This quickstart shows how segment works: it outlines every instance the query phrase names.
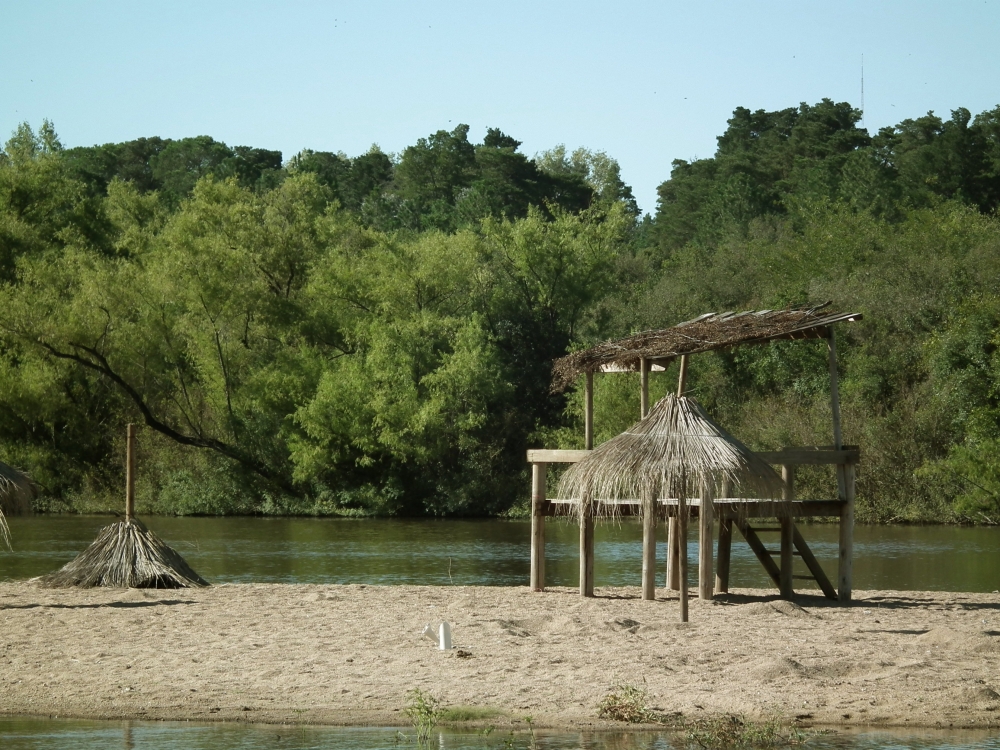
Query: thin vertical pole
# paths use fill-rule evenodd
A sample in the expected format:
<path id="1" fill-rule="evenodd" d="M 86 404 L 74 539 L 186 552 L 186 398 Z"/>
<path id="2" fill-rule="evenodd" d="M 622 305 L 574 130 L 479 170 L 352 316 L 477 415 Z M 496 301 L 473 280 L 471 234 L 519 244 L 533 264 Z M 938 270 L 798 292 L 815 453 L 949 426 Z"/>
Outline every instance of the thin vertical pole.
<path id="1" fill-rule="evenodd" d="M 683 396 L 686 388 L 686 384 L 688 361 L 687 355 L 682 355 L 680 360 L 677 396 L 679 397 Z"/>
<path id="2" fill-rule="evenodd" d="M 130 521 L 134 517 L 135 511 L 135 475 L 136 471 L 135 448 L 135 424 L 129 423 L 127 427 L 126 485 L 126 492 L 125 515 L 126 521 Z"/>
<path id="3" fill-rule="evenodd" d="M 545 524 L 547 463 L 532 463 L 531 534 L 530 585 L 532 591 L 539 592 L 545 589 Z"/>
<path id="4" fill-rule="evenodd" d="M 842 446 L 841 421 L 839 395 L 838 374 L 836 344 L 834 331 L 831 326 L 828 330 L 828 346 L 832 412 L 834 443 L 835 449 L 840 450 Z"/>
<path id="5" fill-rule="evenodd" d="M 641 389 L 640 418 L 645 418 L 649 411 L 649 381 L 650 361 L 646 358 L 640 358 L 640 373 Z"/>
<path id="6" fill-rule="evenodd" d="M 594 407 L 593 399 L 594 381 L 594 375 L 592 371 L 587 371 L 585 378 L 585 449 L 589 450 L 593 450 L 594 429 L 593 425 Z"/>
<path id="7" fill-rule="evenodd" d="M 705 477 L 702 483 L 701 495 L 699 509 L 699 598 L 703 600 L 712 600 L 714 593 L 713 550 L 714 494 L 713 481 L 711 477 Z"/>
<path id="8" fill-rule="evenodd" d="M 680 622 L 688 622 L 688 571 L 687 550 L 688 508 L 685 496 L 686 489 L 682 480 L 678 501 L 678 528 L 677 532 L 678 542 L 678 560 L 680 603 Z"/>
<path id="9" fill-rule="evenodd" d="M 782 477 L 784 484 L 782 491 L 784 516 L 779 519 L 780 533 L 780 559 L 779 590 L 782 598 L 790 599 L 794 596 L 793 585 L 794 524 L 791 512 L 791 503 L 794 499 L 794 465 L 782 465 Z"/>
<path id="10" fill-rule="evenodd" d="M 656 492 L 648 491 L 643 500 L 643 541 L 642 564 L 642 599 L 647 600 L 655 600 L 656 532 Z"/>
<path id="11" fill-rule="evenodd" d="M 838 586 L 838 601 L 843 603 L 850 602 L 852 597 L 852 574 L 853 536 L 855 501 L 855 464 L 850 464 L 838 466 L 838 470 L 843 476 L 846 490 L 844 501 L 841 507 L 839 543 Z"/>
<path id="12" fill-rule="evenodd" d="M 581 597 L 594 597 L 594 522 L 593 509 L 590 497 L 581 497 L 580 536 L 579 543 L 580 549 L 579 570 L 579 585 Z"/>
<path id="13" fill-rule="evenodd" d="M 678 536 L 678 517 L 676 515 L 668 517 L 668 535 L 667 558 L 666 581 L 666 589 L 675 591 L 679 590 L 679 579 Z"/>
<path id="14" fill-rule="evenodd" d="M 716 590 L 720 593 L 728 593 L 732 538 L 732 519 L 724 518 L 720 522 L 720 533 L 718 542 L 717 561 Z"/>

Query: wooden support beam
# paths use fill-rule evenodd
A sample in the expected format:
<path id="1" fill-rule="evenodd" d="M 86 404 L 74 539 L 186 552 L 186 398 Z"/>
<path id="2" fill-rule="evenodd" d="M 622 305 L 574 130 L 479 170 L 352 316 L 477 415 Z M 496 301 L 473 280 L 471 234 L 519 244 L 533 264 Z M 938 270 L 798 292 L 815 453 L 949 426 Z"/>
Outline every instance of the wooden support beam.
<path id="1" fill-rule="evenodd" d="M 594 372 L 588 371 L 585 376 L 585 450 L 593 450 L 594 430 L 593 418 L 594 416 L 594 404 L 593 400 L 594 382 Z"/>
<path id="2" fill-rule="evenodd" d="M 720 535 L 718 541 L 717 561 L 716 590 L 720 593 L 728 593 L 729 587 L 729 580 L 731 553 L 732 535 L 732 519 L 720 520 Z"/>
<path id="3" fill-rule="evenodd" d="M 581 461 L 591 452 L 587 450 L 532 449 L 527 451 L 527 461 L 530 463 L 575 463 Z"/>
<path id="4" fill-rule="evenodd" d="M 643 500 L 643 539 L 642 562 L 642 599 L 647 600 L 655 600 L 656 530 L 656 520 L 655 495 L 652 493 Z"/>
<path id="5" fill-rule="evenodd" d="M 839 450 L 842 446 L 842 441 L 840 411 L 836 343 L 834 329 L 830 326 L 827 335 L 828 347 L 830 380 L 834 443 L 835 448 Z"/>
<path id="6" fill-rule="evenodd" d="M 136 450 L 136 432 L 134 423 L 127 424 L 126 467 L 126 490 L 125 513 L 126 522 L 134 518 L 135 512 Z"/>
<path id="7" fill-rule="evenodd" d="M 678 547 L 677 551 L 678 557 L 678 565 L 680 605 L 680 622 L 688 622 L 688 571 L 687 548 L 688 514 L 687 502 L 683 490 L 678 499 L 678 522 L 677 527 Z"/>
<path id="8" fill-rule="evenodd" d="M 838 601 L 842 603 L 850 602 L 852 597 L 852 569 L 855 493 L 855 469 L 854 465 L 849 464 L 838 467 L 838 479 L 842 480 L 845 491 L 844 502 L 841 508 L 839 538 L 838 591 Z"/>
<path id="9" fill-rule="evenodd" d="M 640 383 L 641 387 L 640 400 L 640 419 L 645 418 L 649 410 L 649 383 L 650 361 L 645 358 L 640 358 Z"/>
<path id="10" fill-rule="evenodd" d="M 677 396 L 679 397 L 683 396 L 686 388 L 686 384 L 688 363 L 688 355 L 682 355 L 680 361 Z"/>
<path id="11" fill-rule="evenodd" d="M 545 535 L 546 485 L 547 463 L 533 463 L 532 468 L 531 528 L 530 587 L 532 591 L 539 592 L 545 589 Z"/>
<path id="12" fill-rule="evenodd" d="M 581 597 L 594 597 L 594 522 L 593 507 L 589 498 L 581 498 L 581 503 L 580 534 L 579 585 Z"/>
<path id="13" fill-rule="evenodd" d="M 678 520 L 675 515 L 668 518 L 668 544 L 666 578 L 666 589 L 674 591 L 678 591 L 680 586 L 679 564 L 678 551 L 679 547 L 678 536 Z"/>
<path id="14" fill-rule="evenodd" d="M 779 519 L 779 525 L 781 530 L 780 545 L 779 591 L 781 596 L 786 599 L 790 599 L 794 596 L 793 583 L 794 522 L 789 514 Z M 791 503 L 794 499 L 794 467 L 789 465 L 782 465 L 782 477 L 784 484 L 782 491 L 782 498 L 785 503 Z"/>
<path id="15" fill-rule="evenodd" d="M 791 465 L 834 465 L 848 463 L 857 463 L 860 459 L 860 452 L 859 448 L 843 449 L 786 448 L 780 451 L 756 453 L 757 457 L 770 464 Z"/>
<path id="16" fill-rule="evenodd" d="M 829 579 L 805 541 L 797 527 L 795 527 L 793 540 L 796 549 L 825 596 L 830 599 L 837 600 L 837 593 Z"/>
<path id="17" fill-rule="evenodd" d="M 736 525 L 752 550 L 757 557 L 776 586 L 780 586 L 780 572 L 777 566 L 759 538 L 746 520 L 736 520 Z"/>
<path id="18" fill-rule="evenodd" d="M 703 600 L 712 600 L 714 593 L 713 548 L 713 524 L 714 520 L 713 507 L 714 488 L 711 478 L 706 478 L 702 486 L 699 511 L 699 598 Z"/>

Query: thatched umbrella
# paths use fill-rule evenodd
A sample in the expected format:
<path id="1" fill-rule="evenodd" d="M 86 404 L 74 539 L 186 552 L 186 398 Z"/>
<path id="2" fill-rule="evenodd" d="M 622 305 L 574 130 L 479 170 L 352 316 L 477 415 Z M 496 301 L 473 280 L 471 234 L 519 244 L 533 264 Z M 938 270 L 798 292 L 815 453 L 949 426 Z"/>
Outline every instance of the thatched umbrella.
<path id="1" fill-rule="evenodd" d="M 4 463 L 0 463 L 0 535 L 9 549 L 10 547 L 9 530 L 6 523 L 6 516 L 20 515 L 30 513 L 32 500 L 38 495 L 38 487 L 31 478 L 14 468 Z"/>
<path id="2" fill-rule="evenodd" d="M 601 500 L 639 499 L 644 523 L 644 544 L 648 546 L 653 535 L 656 500 L 664 496 L 677 498 L 680 547 L 681 620 L 687 621 L 687 498 L 699 496 L 704 507 L 711 504 L 717 484 L 731 486 L 743 497 L 780 498 L 784 481 L 773 469 L 711 419 L 701 406 L 691 398 L 667 395 L 652 408 L 647 416 L 620 435 L 602 444 L 564 473 L 559 484 L 559 496 L 581 498 L 575 509 L 580 514 L 615 514 L 616 506 Z M 652 587 L 652 566 L 644 566 L 644 590 Z"/>
<path id="3" fill-rule="evenodd" d="M 126 494 L 126 518 L 102 529 L 93 543 L 73 560 L 57 571 L 38 579 L 41 585 L 51 587 L 77 587 L 178 588 L 208 586 L 207 582 L 198 575 L 177 552 L 167 545 L 134 516 L 135 456 L 135 426 L 130 424 L 128 428 Z"/>

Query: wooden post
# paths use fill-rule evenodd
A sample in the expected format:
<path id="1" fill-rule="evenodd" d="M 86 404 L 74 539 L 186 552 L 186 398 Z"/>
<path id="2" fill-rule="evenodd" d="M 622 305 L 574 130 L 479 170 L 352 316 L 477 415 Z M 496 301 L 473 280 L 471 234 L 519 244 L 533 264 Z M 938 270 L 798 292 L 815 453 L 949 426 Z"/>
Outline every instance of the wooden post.
<path id="1" fill-rule="evenodd" d="M 640 418 L 645 418 L 649 411 L 649 381 L 650 361 L 646 358 L 640 358 L 640 365 L 641 396 L 640 401 Z"/>
<path id="2" fill-rule="evenodd" d="M 530 586 L 532 591 L 539 592 L 544 590 L 545 584 L 545 525 L 546 485 L 547 463 L 532 463 L 531 530 Z"/>
<path id="3" fill-rule="evenodd" d="M 720 534 L 718 542 L 716 583 L 716 590 L 720 593 L 728 593 L 732 537 L 732 519 L 727 518 L 720 520 Z"/>
<path id="4" fill-rule="evenodd" d="M 666 589 L 675 591 L 679 590 L 679 583 L 680 579 L 679 570 L 678 542 L 679 538 L 678 531 L 678 519 L 676 515 L 668 518 L 668 547 L 667 556 Z"/>
<path id="5" fill-rule="evenodd" d="M 594 375 L 592 371 L 587 371 L 585 379 L 585 450 L 593 450 L 594 430 L 593 422 L 594 410 L 593 396 L 594 384 Z"/>
<path id="6" fill-rule="evenodd" d="M 656 493 L 651 491 L 643 500 L 643 541 L 642 564 L 642 599 L 647 600 L 655 600 L 656 530 Z"/>
<path id="7" fill-rule="evenodd" d="M 714 494 L 713 481 L 711 477 L 705 477 L 702 484 L 699 512 L 699 598 L 703 600 L 712 600 L 714 593 L 713 550 Z"/>
<path id="8" fill-rule="evenodd" d="M 677 568 L 679 572 L 680 611 L 680 622 L 688 622 L 688 572 L 687 549 L 688 509 L 683 480 L 678 499 L 678 522 L 677 526 L 678 548 L 678 561 Z"/>
<path id="9" fill-rule="evenodd" d="M 732 518 L 724 518 L 720 517 L 719 523 L 720 531 L 717 553 L 717 570 L 715 588 L 718 593 L 728 593 L 732 537 Z M 727 478 L 722 481 L 721 494 L 723 499 L 731 498 L 732 492 L 731 481 Z"/>
<path id="10" fill-rule="evenodd" d="M 127 427 L 126 495 L 125 510 L 126 521 L 130 521 L 134 517 L 135 511 L 135 478 L 136 470 L 135 447 L 135 424 L 129 423 Z"/>
<path id="11" fill-rule="evenodd" d="M 840 521 L 839 548 L 838 583 L 838 601 L 844 603 L 850 602 L 852 597 L 852 567 L 855 490 L 855 467 L 852 463 L 838 466 L 838 473 L 843 475 L 846 492 L 841 510 Z"/>
<path id="12" fill-rule="evenodd" d="M 677 396 L 679 397 L 683 396 L 686 388 L 686 383 L 688 360 L 687 355 L 682 355 L 680 360 L 678 382 Z"/>
<path id="13" fill-rule="evenodd" d="M 793 580 L 794 523 L 791 513 L 791 503 L 794 499 L 794 465 L 782 465 L 782 477 L 784 484 L 782 491 L 785 515 L 778 520 L 781 529 L 780 544 L 779 591 L 782 598 L 789 599 L 794 597 Z"/>
<path id="14" fill-rule="evenodd" d="M 594 522 L 593 509 L 590 497 L 582 497 L 581 502 L 580 534 L 579 585 L 581 597 L 594 597 Z"/>
<path id="15" fill-rule="evenodd" d="M 836 450 L 841 450 L 842 442 L 837 363 L 836 343 L 834 331 L 831 326 L 828 330 L 828 347 L 832 414 L 833 424 L 834 446 Z"/>

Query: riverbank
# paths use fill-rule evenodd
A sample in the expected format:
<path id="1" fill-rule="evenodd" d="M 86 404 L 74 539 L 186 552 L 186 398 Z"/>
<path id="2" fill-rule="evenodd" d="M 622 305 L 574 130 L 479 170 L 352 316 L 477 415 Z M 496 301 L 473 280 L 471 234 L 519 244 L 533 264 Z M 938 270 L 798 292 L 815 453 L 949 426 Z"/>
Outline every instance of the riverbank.
<path id="1" fill-rule="evenodd" d="M 200 590 L 45 590 L 26 582 L 0 583 L 0 713 L 89 718 L 228 720 L 322 724 L 406 724 L 407 691 L 418 688 L 450 706 L 473 706 L 498 712 L 488 723 L 505 724 L 530 715 L 536 727 L 601 727 L 596 705 L 618 683 L 645 686 L 656 709 L 694 717 L 730 713 L 809 724 L 986 727 L 1000 724 L 1000 594 L 861 591 L 852 606 L 842 608 L 812 595 L 783 603 L 767 591 L 740 589 L 713 602 L 691 601 L 691 623 L 679 625 L 676 600 L 641 601 L 637 588 L 600 588 L 596 599 L 583 599 L 566 587 L 532 595 L 526 588 L 254 584 L 222 585 Z M 421 634 L 425 622 L 450 621 L 456 648 L 444 653 Z"/>

